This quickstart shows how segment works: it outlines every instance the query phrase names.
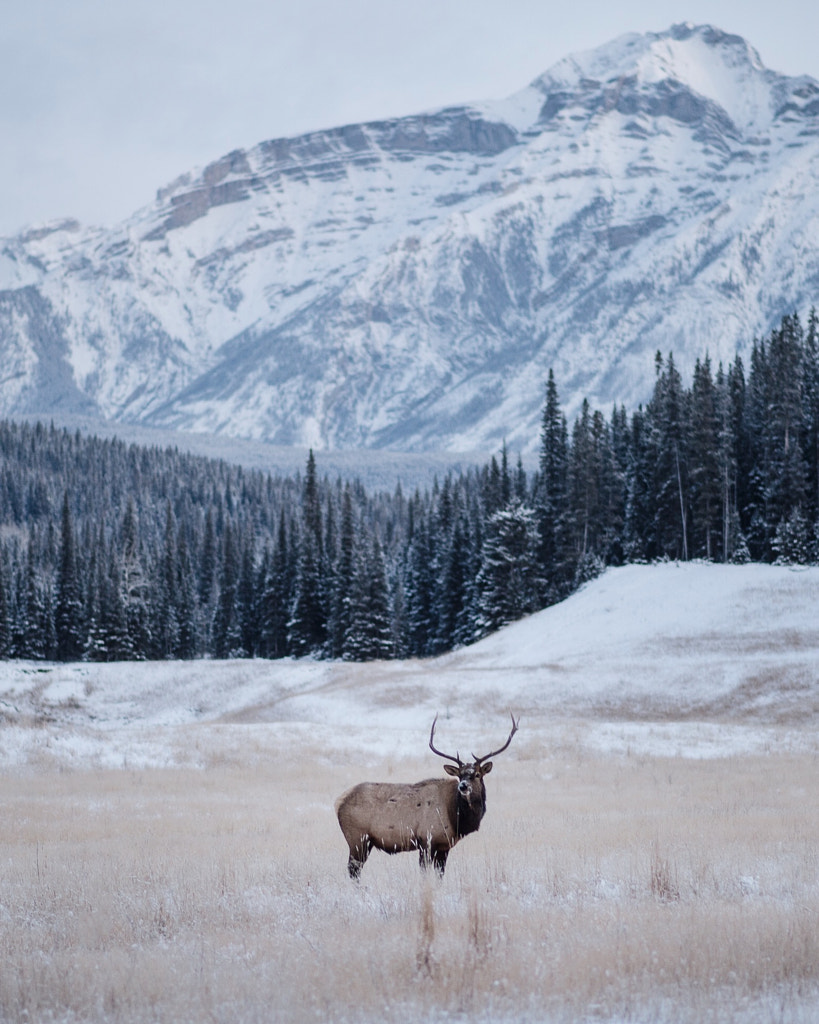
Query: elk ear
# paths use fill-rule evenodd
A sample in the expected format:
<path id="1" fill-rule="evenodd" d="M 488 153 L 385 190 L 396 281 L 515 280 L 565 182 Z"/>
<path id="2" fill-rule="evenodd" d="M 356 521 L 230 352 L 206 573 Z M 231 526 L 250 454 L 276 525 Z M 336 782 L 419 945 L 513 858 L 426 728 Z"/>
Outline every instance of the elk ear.
<path id="1" fill-rule="evenodd" d="M 447 774 L 455 776 L 459 776 L 459 769 L 457 766 L 449 764 L 444 764 L 444 769 Z"/>
<path id="2" fill-rule="evenodd" d="M 483 776 L 487 774 L 491 771 L 493 766 L 493 762 L 491 761 L 481 765 L 481 775 Z"/>

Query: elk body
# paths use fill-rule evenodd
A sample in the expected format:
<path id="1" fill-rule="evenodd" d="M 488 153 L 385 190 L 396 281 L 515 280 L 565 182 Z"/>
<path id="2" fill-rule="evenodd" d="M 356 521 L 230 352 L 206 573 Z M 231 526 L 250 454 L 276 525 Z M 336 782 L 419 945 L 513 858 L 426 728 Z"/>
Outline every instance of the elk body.
<path id="1" fill-rule="evenodd" d="M 443 766 L 449 778 L 429 779 L 413 784 L 363 782 L 344 793 L 335 804 L 340 826 L 349 847 L 348 872 L 356 880 L 372 849 L 379 849 L 389 854 L 418 850 L 421 868 L 431 865 L 443 876 L 449 851 L 465 836 L 478 830 L 486 810 L 486 792 L 483 779 L 493 768 L 491 758 L 507 749 L 519 725 L 512 715 L 512 729 L 505 744 L 497 750 L 464 763 L 457 754 L 453 757 L 436 749 L 433 743 L 437 715 L 431 727 L 429 745 L 431 750 L 449 762 Z"/>

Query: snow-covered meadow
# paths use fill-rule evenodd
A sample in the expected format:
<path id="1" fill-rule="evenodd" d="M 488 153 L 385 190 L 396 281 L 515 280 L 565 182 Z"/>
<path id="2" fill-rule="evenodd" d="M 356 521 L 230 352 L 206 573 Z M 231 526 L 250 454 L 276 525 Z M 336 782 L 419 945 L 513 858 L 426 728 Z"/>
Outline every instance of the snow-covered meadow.
<path id="1" fill-rule="evenodd" d="M 815 808 L 819 766 L 819 569 L 665 564 L 612 569 L 567 600 L 472 646 L 436 660 L 365 664 L 263 661 L 96 665 L 0 665 L 0 1020 L 113 1021 L 401 1020 L 810 1021 L 819 1016 L 819 814 Z M 488 810 L 482 829 L 452 852 L 443 882 L 421 876 L 414 857 L 371 856 L 358 887 L 346 878 L 346 847 L 334 819 L 333 800 L 346 787 L 365 778 L 412 780 L 441 771 L 426 745 L 435 712 L 442 748 L 481 753 L 506 739 L 510 709 L 521 718 L 520 731 L 487 780 Z"/>
<path id="2" fill-rule="evenodd" d="M 517 749 L 546 750 L 568 733 L 589 751 L 698 757 L 781 750 L 816 751 L 815 717 L 819 711 L 819 570 L 755 565 L 666 564 L 612 569 L 561 604 L 527 618 L 474 645 L 438 659 L 359 664 L 313 661 L 226 661 L 62 665 L 12 662 L 0 664 L 0 766 L 12 773 L 41 768 L 206 766 L 215 758 L 262 759 L 315 744 L 326 759 L 376 767 L 386 760 L 424 757 L 430 721 L 439 712 L 451 741 L 464 749 L 492 743 L 505 730 L 510 709 L 523 717 Z"/>

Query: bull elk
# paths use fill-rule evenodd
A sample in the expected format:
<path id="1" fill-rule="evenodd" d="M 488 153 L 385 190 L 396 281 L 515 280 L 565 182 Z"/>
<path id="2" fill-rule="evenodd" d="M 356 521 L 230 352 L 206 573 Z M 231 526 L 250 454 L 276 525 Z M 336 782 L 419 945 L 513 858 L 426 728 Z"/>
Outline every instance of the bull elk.
<path id="1" fill-rule="evenodd" d="M 358 784 L 343 794 L 336 803 L 336 811 L 341 829 L 349 847 L 348 872 L 356 880 L 372 849 L 377 848 L 389 854 L 418 850 L 422 869 L 432 865 L 443 876 L 449 851 L 464 837 L 478 830 L 486 810 L 485 777 L 493 768 L 491 759 L 508 748 L 519 725 L 512 714 L 512 729 L 506 742 L 496 750 L 466 763 L 458 757 L 443 753 L 433 745 L 437 714 L 431 726 L 429 746 L 433 753 L 445 759 L 444 770 L 450 778 L 427 779 L 413 784 L 367 782 Z"/>

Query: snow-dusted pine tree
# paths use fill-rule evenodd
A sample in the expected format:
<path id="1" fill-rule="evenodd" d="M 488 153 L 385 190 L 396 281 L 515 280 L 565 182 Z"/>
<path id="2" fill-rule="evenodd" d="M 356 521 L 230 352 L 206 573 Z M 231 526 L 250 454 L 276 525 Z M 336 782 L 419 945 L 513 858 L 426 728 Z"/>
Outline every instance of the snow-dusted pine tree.
<path id="1" fill-rule="evenodd" d="M 478 635 L 484 635 L 534 610 L 538 605 L 538 580 L 536 555 L 538 540 L 536 512 L 514 497 L 506 507 L 500 509 L 489 518 L 482 553 L 482 565 L 477 581 L 479 600 L 476 628 Z"/>

